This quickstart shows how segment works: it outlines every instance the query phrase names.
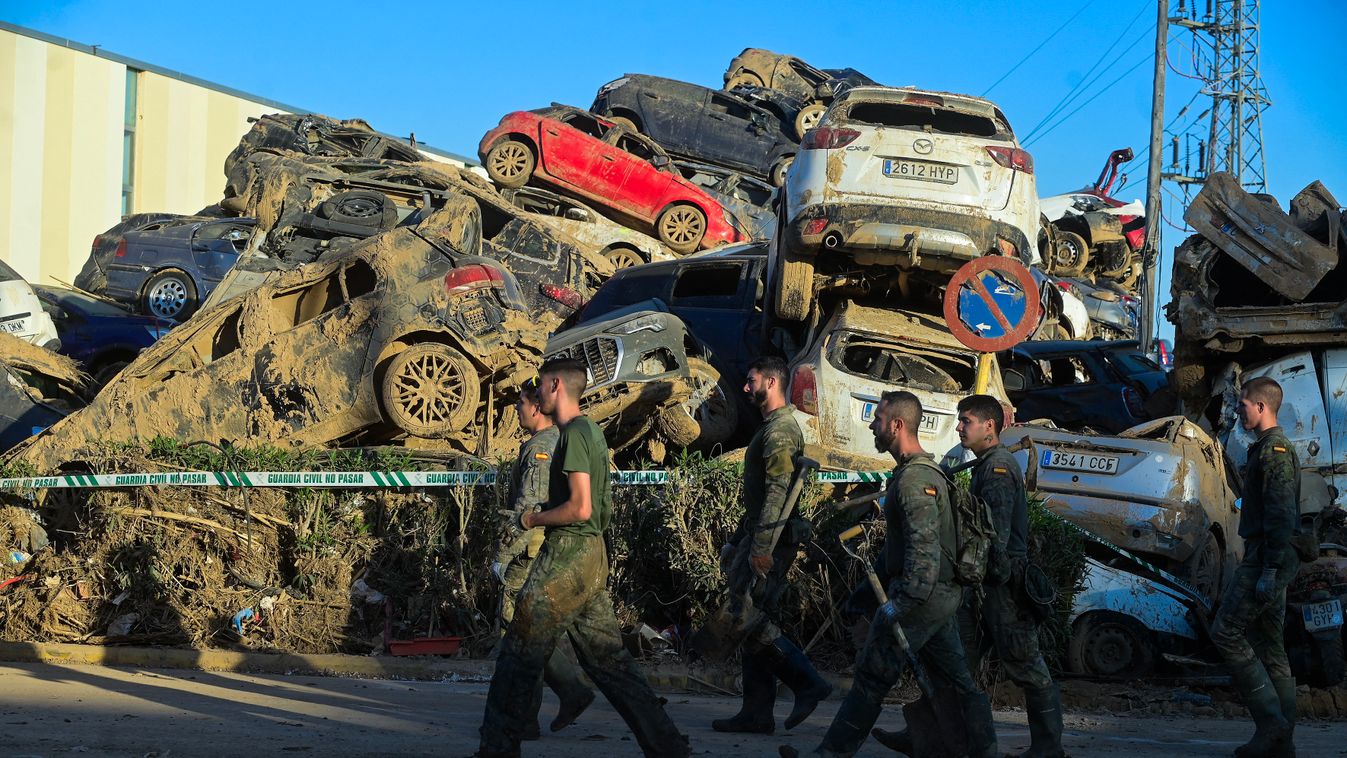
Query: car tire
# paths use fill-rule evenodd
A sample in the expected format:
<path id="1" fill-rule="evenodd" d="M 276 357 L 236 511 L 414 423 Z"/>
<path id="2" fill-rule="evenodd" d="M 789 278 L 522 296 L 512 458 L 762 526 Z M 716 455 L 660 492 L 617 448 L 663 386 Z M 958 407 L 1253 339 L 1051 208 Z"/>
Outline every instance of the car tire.
<path id="1" fill-rule="evenodd" d="M 1127 273 L 1117 280 L 1117 284 L 1121 287 L 1129 290 L 1135 287 L 1141 276 L 1142 272 L 1142 266 L 1140 261 L 1134 261 L 1131 265 Z"/>
<path id="2" fill-rule="evenodd" d="M 1156 653 L 1151 633 L 1134 620 L 1121 614 L 1104 611 L 1094 611 L 1076 618 L 1068 646 L 1068 665 L 1073 672 L 1092 676 L 1111 677 L 1141 677 L 1153 670 Z"/>
<path id="3" fill-rule="evenodd" d="M 603 251 L 603 255 L 614 265 L 615 270 L 619 270 L 646 263 L 646 258 L 639 252 L 631 248 L 616 246 L 607 249 Z"/>
<path id="4" fill-rule="evenodd" d="M 814 266 L 811 260 L 783 251 L 779 260 L 781 266 L 780 281 L 776 291 L 774 308 L 778 317 L 793 321 L 806 321 L 812 306 L 813 294 Z"/>
<path id="5" fill-rule="evenodd" d="M 473 364 L 458 350 L 442 343 L 419 343 L 411 346 L 394 356 L 385 369 L 381 383 L 381 398 L 384 410 L 390 423 L 411 435 L 426 438 L 444 437 L 462 429 L 472 421 L 476 413 L 481 384 Z"/>
<path id="6" fill-rule="evenodd" d="M 512 139 L 506 139 L 493 146 L 486 155 L 485 164 L 486 171 L 492 180 L 503 187 L 516 188 L 524 186 L 528 181 L 536 166 L 536 159 L 531 148 L 523 142 Z"/>
<path id="7" fill-rule="evenodd" d="M 393 227 L 397 220 L 396 209 L 384 194 L 376 191 L 362 190 L 351 190 L 341 192 L 322 202 L 320 211 L 324 218 L 338 223 L 386 230 Z"/>
<path id="8" fill-rule="evenodd" d="M 745 71 L 740 71 L 729 78 L 724 85 L 724 91 L 729 91 L 741 86 L 763 87 L 765 83 L 759 76 L 753 73 Z"/>
<path id="9" fill-rule="evenodd" d="M 1191 584 L 1208 599 L 1214 602 L 1218 599 L 1224 583 L 1224 551 L 1218 536 L 1210 529 L 1183 567 L 1183 572 Z"/>
<path id="10" fill-rule="evenodd" d="M 688 368 L 694 387 L 693 397 L 679 406 L 700 430 L 695 442 L 698 447 L 708 448 L 726 441 L 736 432 L 738 422 L 738 411 L 733 394 L 726 388 L 718 371 L 703 359 L 688 357 Z"/>
<path id="11" fill-rule="evenodd" d="M 142 313 L 166 320 L 184 321 L 192 315 L 199 306 L 197 289 L 191 277 L 179 270 L 170 269 L 161 271 L 152 276 L 146 283 L 141 300 Z"/>
<path id="12" fill-rule="evenodd" d="M 783 187 L 785 183 L 788 171 L 795 158 L 794 154 L 782 157 L 778 160 L 771 170 L 770 179 L 773 186 L 778 187 Z"/>
<path id="13" fill-rule="evenodd" d="M 680 254 L 686 254 L 696 251 L 700 246 L 705 235 L 707 223 L 706 215 L 698 208 L 689 204 L 675 204 L 662 211 L 656 221 L 656 230 L 660 240 L 671 249 Z"/>
<path id="14" fill-rule="evenodd" d="M 634 133 L 639 133 L 640 130 L 632 119 L 622 116 L 607 116 L 606 119 L 614 124 Z"/>
<path id="15" fill-rule="evenodd" d="M 99 368 L 92 376 L 94 387 L 99 391 L 120 373 L 125 367 L 129 365 L 129 361 L 125 360 L 114 360 Z"/>
<path id="16" fill-rule="evenodd" d="M 1051 273 L 1058 277 L 1068 277 L 1079 276 L 1086 268 L 1089 262 L 1089 249 L 1088 245 L 1082 236 L 1074 232 L 1058 230 L 1053 245 L 1052 268 Z"/>
<path id="17" fill-rule="evenodd" d="M 688 414 L 685 409 L 680 406 L 675 406 L 664 410 L 657 421 L 657 429 L 664 438 L 673 446 L 679 448 L 686 448 L 696 443 L 701 434 L 701 429 L 697 421 Z"/>
<path id="18" fill-rule="evenodd" d="M 822 102 L 811 102 L 803 107 L 796 116 L 794 123 L 795 130 L 798 138 L 803 139 L 806 133 L 816 127 L 828 108 Z"/>

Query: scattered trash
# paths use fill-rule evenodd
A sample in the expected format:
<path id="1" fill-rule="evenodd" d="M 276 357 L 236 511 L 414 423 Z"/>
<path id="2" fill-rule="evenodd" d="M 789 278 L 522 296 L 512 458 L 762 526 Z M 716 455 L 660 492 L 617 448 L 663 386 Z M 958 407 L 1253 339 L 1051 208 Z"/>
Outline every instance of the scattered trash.
<path id="1" fill-rule="evenodd" d="M 140 619 L 140 614 L 136 613 L 128 613 L 116 618 L 108 627 L 106 636 L 111 637 L 124 637 L 130 634 L 132 629 Z"/>

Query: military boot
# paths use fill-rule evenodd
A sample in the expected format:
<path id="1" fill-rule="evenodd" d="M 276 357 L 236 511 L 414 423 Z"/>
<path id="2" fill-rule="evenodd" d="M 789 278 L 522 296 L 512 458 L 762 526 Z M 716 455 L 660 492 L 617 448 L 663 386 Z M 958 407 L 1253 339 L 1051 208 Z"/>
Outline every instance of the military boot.
<path id="1" fill-rule="evenodd" d="M 872 737 L 881 745 L 902 755 L 911 756 L 914 750 L 913 741 L 907 729 L 896 731 L 891 731 L 876 727 L 871 732 Z"/>
<path id="2" fill-rule="evenodd" d="M 1291 726 L 1283 714 L 1281 701 L 1262 664 L 1255 659 L 1232 666 L 1231 674 L 1235 685 L 1255 724 L 1255 733 L 1249 742 L 1235 750 L 1236 758 L 1261 758 L 1265 756 L 1281 756 L 1285 748 L 1290 744 Z"/>
<path id="3" fill-rule="evenodd" d="M 1285 747 L 1281 754 L 1283 758 L 1295 758 L 1296 753 L 1293 741 L 1294 727 L 1298 716 L 1296 686 L 1294 678 L 1287 679 L 1272 679 L 1273 688 L 1277 693 L 1281 708 L 1282 715 L 1290 725 L 1290 731 L 1285 743 Z"/>
<path id="4" fill-rule="evenodd" d="M 1058 686 L 1054 685 L 1046 689 L 1028 689 L 1024 690 L 1026 714 L 1031 737 L 1031 744 L 1029 749 L 1019 754 L 1019 758 L 1063 758 L 1066 754 L 1062 745 L 1063 719 L 1060 692 Z"/>
<path id="5" fill-rule="evenodd" d="M 739 713 L 729 719 L 717 719 L 712 722 L 712 728 L 716 731 L 773 734 L 775 726 L 773 708 L 776 695 L 776 680 L 766 656 L 762 651 L 749 652 L 746 648 L 742 655 L 742 677 L 743 701 Z"/>
<path id="6" fill-rule="evenodd" d="M 990 702 L 985 694 L 979 692 L 974 695 L 964 697 L 961 704 L 962 714 L 965 722 L 967 750 L 970 758 L 997 758 L 1000 754 L 997 747 L 997 740 Z"/>
<path id="7" fill-rule="evenodd" d="M 556 732 L 570 725 L 594 702 L 595 693 L 581 681 L 577 667 L 563 651 L 557 648 L 549 657 L 545 665 L 543 678 L 545 683 L 559 696 L 560 704 L 557 715 L 550 724 L 550 731 Z"/>
<path id="8" fill-rule="evenodd" d="M 784 723 L 788 731 L 803 722 L 832 691 L 833 687 L 820 675 L 802 650 L 784 635 L 778 637 L 768 651 L 773 651 L 775 675 L 792 690 L 795 698 L 792 710 Z"/>

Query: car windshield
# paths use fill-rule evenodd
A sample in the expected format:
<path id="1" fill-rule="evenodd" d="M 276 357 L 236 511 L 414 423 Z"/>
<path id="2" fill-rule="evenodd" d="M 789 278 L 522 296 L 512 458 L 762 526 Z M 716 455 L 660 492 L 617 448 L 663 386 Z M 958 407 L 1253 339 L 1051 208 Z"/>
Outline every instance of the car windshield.
<path id="1" fill-rule="evenodd" d="M 955 135 L 985 137 L 1009 137 L 1008 129 L 989 116 L 926 105 L 885 102 L 858 102 L 850 106 L 847 119 L 876 126 L 893 127 Z"/>
<path id="2" fill-rule="evenodd" d="M 588 321 L 629 305 L 651 299 L 664 299 L 667 295 L 670 283 L 670 268 L 658 267 L 643 266 L 624 270 L 601 286 L 586 305 L 581 315 L 580 322 Z"/>
<path id="3" fill-rule="evenodd" d="M 123 317 L 128 315 L 128 311 L 114 304 L 71 290 L 44 288 L 34 288 L 40 299 L 45 302 L 67 309 L 95 316 Z"/>
<path id="4" fill-rule="evenodd" d="M 1158 371 L 1163 371 L 1162 367 L 1148 357 L 1139 352 L 1118 350 L 1106 354 L 1106 359 L 1125 375 Z"/>
<path id="5" fill-rule="evenodd" d="M 842 371 L 884 383 L 937 392 L 958 392 L 970 389 L 975 378 L 975 370 L 969 361 L 956 356 L 915 346 L 881 340 L 869 335 L 853 332 L 842 332 L 832 340 L 828 355 L 829 362 Z"/>

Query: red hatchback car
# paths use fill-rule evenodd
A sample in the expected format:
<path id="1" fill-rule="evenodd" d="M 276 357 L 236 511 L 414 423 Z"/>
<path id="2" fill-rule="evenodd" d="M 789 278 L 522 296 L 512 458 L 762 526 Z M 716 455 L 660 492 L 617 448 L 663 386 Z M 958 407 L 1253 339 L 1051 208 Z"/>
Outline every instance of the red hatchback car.
<path id="1" fill-rule="evenodd" d="M 503 117 L 499 125 L 484 136 L 479 146 L 479 155 L 490 177 L 502 187 L 520 187 L 532 178 L 603 205 L 628 218 L 653 227 L 661 241 L 678 254 L 749 239 L 727 210 L 700 188 L 680 176 L 663 150 L 648 138 L 575 108 L 557 105 L 546 109 L 513 112 Z"/>

